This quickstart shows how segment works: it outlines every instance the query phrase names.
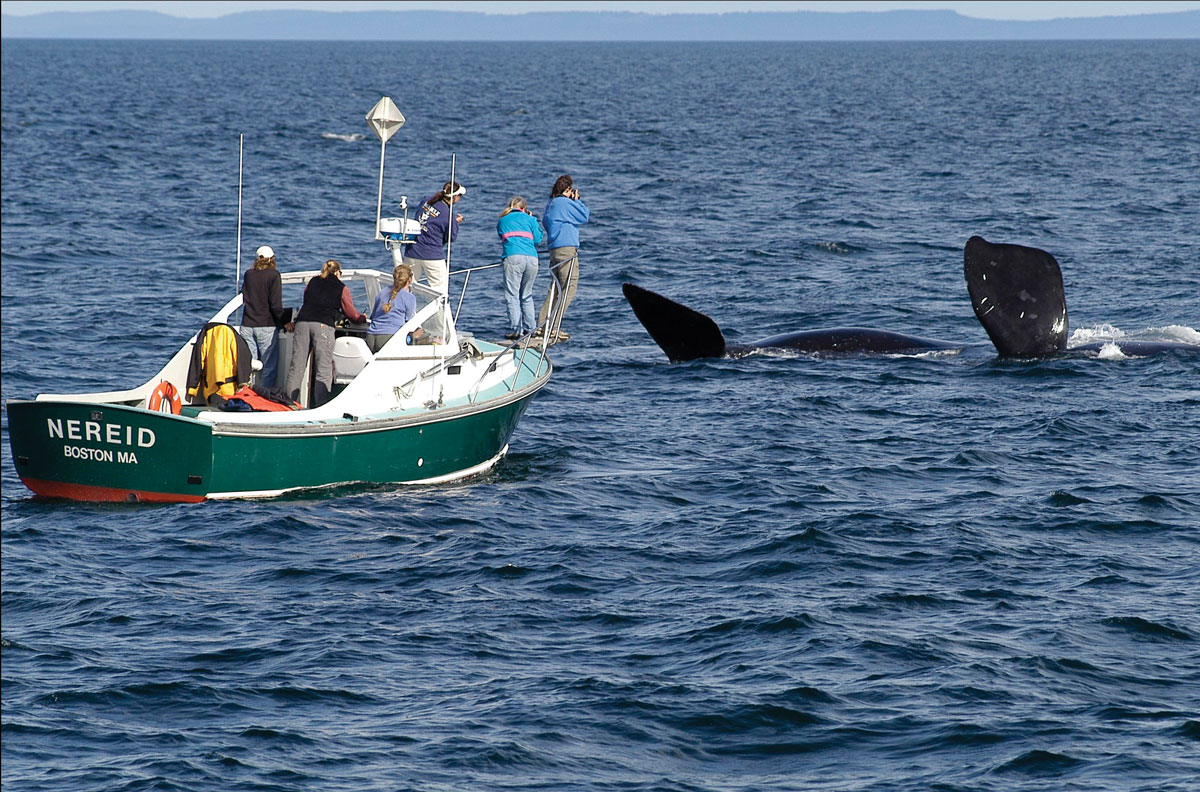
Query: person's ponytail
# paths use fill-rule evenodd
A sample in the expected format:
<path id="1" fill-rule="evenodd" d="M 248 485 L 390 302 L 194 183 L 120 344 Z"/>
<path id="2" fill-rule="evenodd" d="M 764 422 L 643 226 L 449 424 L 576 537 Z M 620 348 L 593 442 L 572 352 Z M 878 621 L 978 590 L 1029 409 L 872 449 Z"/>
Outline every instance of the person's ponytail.
<path id="1" fill-rule="evenodd" d="M 393 287 L 388 302 L 384 304 L 383 311 L 386 313 L 391 312 L 396 295 L 412 280 L 412 270 L 407 264 L 400 264 L 395 267 L 393 273 Z"/>

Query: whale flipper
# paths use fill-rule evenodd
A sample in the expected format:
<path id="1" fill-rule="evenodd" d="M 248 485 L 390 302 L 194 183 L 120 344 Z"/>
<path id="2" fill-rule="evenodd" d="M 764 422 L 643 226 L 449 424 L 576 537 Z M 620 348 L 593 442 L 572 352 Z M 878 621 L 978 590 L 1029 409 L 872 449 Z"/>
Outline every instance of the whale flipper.
<path id="1" fill-rule="evenodd" d="M 722 357 L 726 351 L 726 342 L 721 330 L 711 318 L 660 295 L 629 283 L 623 283 L 622 290 L 637 317 L 651 336 L 673 362 L 680 362 L 710 357 Z"/>
<path id="2" fill-rule="evenodd" d="M 1040 249 L 1012 244 L 992 244 L 977 235 L 967 241 L 964 251 L 964 273 L 974 312 L 1001 356 L 1020 357 L 1043 357 L 1065 351 L 1068 331 L 1068 320 L 1061 269 L 1052 255 Z"/>

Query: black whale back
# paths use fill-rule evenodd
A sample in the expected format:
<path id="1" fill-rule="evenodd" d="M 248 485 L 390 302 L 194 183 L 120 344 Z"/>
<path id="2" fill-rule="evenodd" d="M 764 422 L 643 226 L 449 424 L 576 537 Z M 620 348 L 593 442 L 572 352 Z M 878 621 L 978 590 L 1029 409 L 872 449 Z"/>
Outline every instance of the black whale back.
<path id="1" fill-rule="evenodd" d="M 1040 357 L 1057 354 L 1066 348 L 1068 320 L 1061 269 L 1052 255 L 1040 249 L 1012 244 L 992 244 L 977 235 L 967 241 L 964 251 L 964 273 L 974 312 L 1001 356 L 1016 357 Z"/>
<path id="2" fill-rule="evenodd" d="M 760 340 L 746 346 L 729 348 L 717 324 L 708 316 L 660 295 L 626 282 L 621 288 L 639 320 L 671 360 L 677 362 L 713 357 L 743 354 L 755 349 L 778 349 L 806 353 L 850 354 L 885 354 L 961 348 L 961 345 L 888 331 L 866 328 L 846 327 L 792 332 Z"/>

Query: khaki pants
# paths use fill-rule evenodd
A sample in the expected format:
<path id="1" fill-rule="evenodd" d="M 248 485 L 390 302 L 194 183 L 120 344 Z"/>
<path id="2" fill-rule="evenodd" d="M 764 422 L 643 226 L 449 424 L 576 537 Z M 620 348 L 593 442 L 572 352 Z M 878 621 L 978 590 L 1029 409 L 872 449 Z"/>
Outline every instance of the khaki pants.
<path id="1" fill-rule="evenodd" d="M 448 265 L 444 259 L 436 260 L 426 260 L 404 257 L 403 262 L 411 268 L 414 281 L 419 281 L 422 274 L 426 276 L 429 287 L 442 294 L 448 294 Z"/>
<path id="2" fill-rule="evenodd" d="M 539 312 L 538 325 L 540 328 L 554 309 L 557 317 L 556 325 L 550 328 L 551 334 L 557 333 L 559 324 L 576 292 L 578 280 L 578 255 L 576 247 L 562 247 L 550 249 L 550 265 L 552 273 L 556 279 L 552 293 L 548 294 Z"/>

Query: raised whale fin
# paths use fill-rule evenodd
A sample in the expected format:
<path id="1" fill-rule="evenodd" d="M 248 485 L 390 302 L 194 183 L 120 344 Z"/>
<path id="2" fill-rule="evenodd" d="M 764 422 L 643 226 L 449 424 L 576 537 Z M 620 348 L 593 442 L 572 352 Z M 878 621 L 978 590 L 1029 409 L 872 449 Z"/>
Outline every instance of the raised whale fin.
<path id="1" fill-rule="evenodd" d="M 629 283 L 623 283 L 622 290 L 636 316 L 670 360 L 678 362 L 710 357 L 722 357 L 726 351 L 725 339 L 716 323 L 709 317 L 660 295 Z"/>
<path id="2" fill-rule="evenodd" d="M 1022 357 L 1042 357 L 1059 353 L 1066 349 L 1068 319 L 1061 269 L 1052 255 L 1040 249 L 1012 244 L 995 244 L 973 235 L 966 243 L 964 251 L 964 273 L 974 312 L 1001 356 Z"/>

